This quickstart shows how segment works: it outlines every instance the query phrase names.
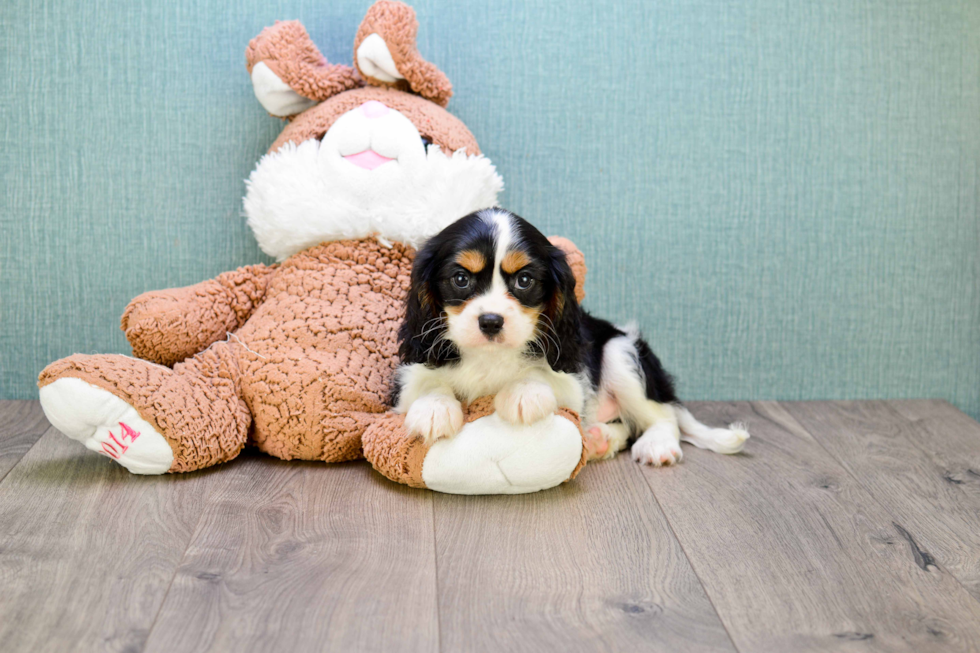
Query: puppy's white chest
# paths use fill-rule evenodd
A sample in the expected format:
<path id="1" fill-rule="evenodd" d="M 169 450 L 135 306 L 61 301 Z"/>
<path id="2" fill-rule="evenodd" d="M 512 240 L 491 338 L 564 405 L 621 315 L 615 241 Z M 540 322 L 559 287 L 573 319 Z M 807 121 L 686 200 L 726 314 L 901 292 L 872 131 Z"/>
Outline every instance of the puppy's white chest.
<path id="1" fill-rule="evenodd" d="M 486 351 L 466 351 L 459 362 L 446 368 L 450 384 L 460 399 L 471 401 L 485 395 L 493 395 L 499 392 L 510 383 L 525 377 L 531 369 L 537 369 L 541 366 L 523 356 L 518 352 L 502 351 L 488 347 Z"/>
<path id="2" fill-rule="evenodd" d="M 529 359 L 518 352 L 493 348 L 464 351 L 460 363 L 442 368 L 447 375 L 447 380 L 457 397 L 463 401 L 472 401 L 483 396 L 496 395 L 513 384 L 524 380 L 533 380 L 550 385 L 559 405 L 581 413 L 585 404 L 587 381 L 584 376 L 556 372 L 542 359 Z"/>

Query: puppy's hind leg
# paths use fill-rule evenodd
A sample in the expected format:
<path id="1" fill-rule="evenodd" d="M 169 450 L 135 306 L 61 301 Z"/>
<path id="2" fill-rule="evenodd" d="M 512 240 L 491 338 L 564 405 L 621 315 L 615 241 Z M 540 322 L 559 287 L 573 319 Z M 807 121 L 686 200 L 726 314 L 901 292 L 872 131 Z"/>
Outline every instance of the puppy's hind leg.
<path id="1" fill-rule="evenodd" d="M 619 452 L 626 448 L 630 434 L 630 429 L 625 423 L 618 422 L 603 423 L 599 422 L 585 428 L 587 440 L 588 460 L 605 460 L 613 458 Z"/>
<path id="2" fill-rule="evenodd" d="M 601 383 L 602 391 L 613 397 L 619 409 L 619 416 L 629 432 L 642 434 L 632 447 L 632 458 L 638 462 L 658 466 L 680 462 L 683 456 L 680 446 L 680 435 L 676 416 L 670 403 L 675 399 L 670 379 L 646 344 L 639 337 L 635 330 L 629 329 L 627 334 L 610 340 L 603 348 Z M 661 400 L 656 402 L 651 396 Z"/>

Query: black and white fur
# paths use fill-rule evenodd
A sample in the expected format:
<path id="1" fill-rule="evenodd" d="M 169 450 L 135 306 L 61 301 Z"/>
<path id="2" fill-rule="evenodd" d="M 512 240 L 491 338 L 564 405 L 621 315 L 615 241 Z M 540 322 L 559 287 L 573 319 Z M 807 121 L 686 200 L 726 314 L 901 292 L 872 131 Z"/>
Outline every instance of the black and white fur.
<path id="1" fill-rule="evenodd" d="M 710 428 L 700 423 L 678 401 L 669 375 L 634 328 L 621 329 L 582 310 L 574 297 L 575 280 L 562 252 L 524 219 L 501 209 L 487 209 L 465 216 L 429 240 L 415 258 L 406 317 L 399 334 L 401 361 L 393 401 L 396 412 L 405 413 L 407 430 L 430 441 L 455 435 L 463 425 L 461 402 L 495 394 L 495 408 L 502 419 L 515 424 L 530 424 L 551 414 L 561 405 L 579 413 L 592 441 L 592 458 L 610 458 L 637 436 L 631 450 L 634 460 L 657 466 L 681 461 L 680 440 L 721 453 L 740 452 L 749 434 L 738 424 L 728 429 Z"/>

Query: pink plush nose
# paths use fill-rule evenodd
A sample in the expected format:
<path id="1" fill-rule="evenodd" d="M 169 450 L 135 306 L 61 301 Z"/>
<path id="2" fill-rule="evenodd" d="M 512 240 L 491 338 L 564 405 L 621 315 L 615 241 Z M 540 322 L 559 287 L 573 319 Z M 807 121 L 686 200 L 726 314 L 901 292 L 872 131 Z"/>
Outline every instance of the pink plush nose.
<path id="1" fill-rule="evenodd" d="M 385 115 L 389 112 L 389 108 L 381 102 L 372 100 L 362 104 L 360 108 L 362 113 L 369 119 L 379 118 Z"/>

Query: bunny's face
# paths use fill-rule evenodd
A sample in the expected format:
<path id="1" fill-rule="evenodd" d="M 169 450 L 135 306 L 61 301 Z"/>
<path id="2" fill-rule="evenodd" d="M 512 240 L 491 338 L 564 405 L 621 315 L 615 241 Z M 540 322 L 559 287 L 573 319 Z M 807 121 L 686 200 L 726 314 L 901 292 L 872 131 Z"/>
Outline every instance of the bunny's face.
<path id="1" fill-rule="evenodd" d="M 370 85 L 365 87 L 351 68 L 326 64 L 298 23 L 278 23 L 253 40 L 247 53 L 256 95 L 271 114 L 300 110 L 250 175 L 244 209 L 262 250 L 280 260 L 324 241 L 374 236 L 383 241 L 397 241 L 416 246 L 458 218 L 478 209 L 496 205 L 502 182 L 489 160 L 481 156 L 476 141 L 464 124 L 444 109 L 452 88 L 438 69 L 421 59 L 414 47 L 416 25 L 410 8 L 400 3 L 381 0 L 370 9 L 355 42 L 355 63 Z"/>
<path id="2" fill-rule="evenodd" d="M 460 120 L 438 105 L 419 96 L 391 89 L 364 87 L 339 94 L 304 112 L 291 121 L 270 149 L 272 153 L 288 142 L 301 143 L 311 139 L 328 140 L 339 139 L 351 147 L 367 145 L 369 139 L 380 147 L 389 148 L 395 144 L 382 141 L 407 139 L 409 124 L 414 131 L 412 139 L 437 145 L 443 152 L 452 153 L 465 149 L 468 155 L 479 155 L 480 151 L 475 138 Z M 395 124 L 401 124 L 403 129 L 396 129 Z M 348 132 L 342 138 L 339 132 Z"/>

